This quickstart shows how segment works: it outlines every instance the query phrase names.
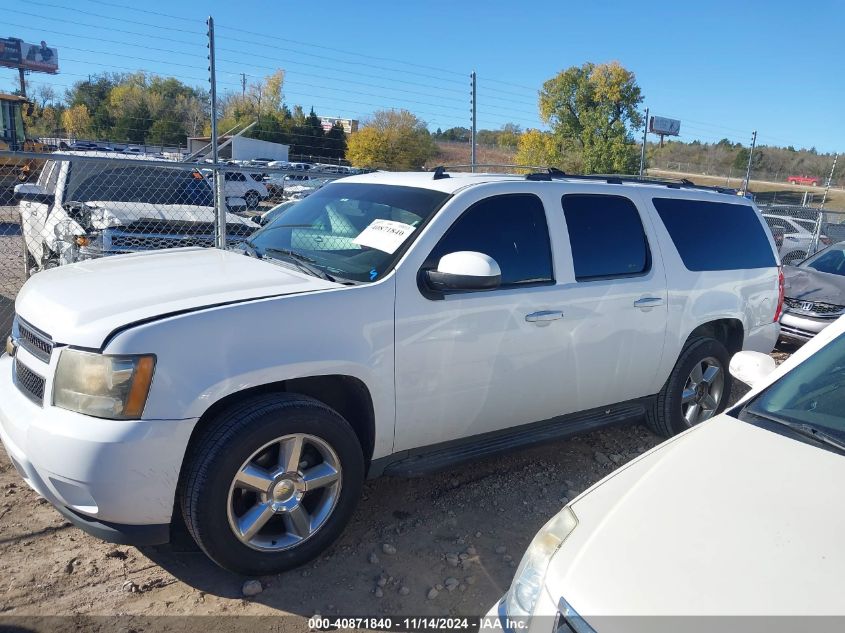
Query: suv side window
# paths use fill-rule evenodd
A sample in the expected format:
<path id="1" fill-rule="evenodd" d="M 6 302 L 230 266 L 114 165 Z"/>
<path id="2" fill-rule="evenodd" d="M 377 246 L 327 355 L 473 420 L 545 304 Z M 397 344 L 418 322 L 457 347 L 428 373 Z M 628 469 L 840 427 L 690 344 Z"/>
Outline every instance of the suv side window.
<path id="1" fill-rule="evenodd" d="M 692 272 L 766 268 L 777 266 L 772 246 L 755 209 L 750 205 L 676 198 L 654 198 L 653 203 L 673 242 L 686 268 Z"/>
<path id="2" fill-rule="evenodd" d="M 488 198 L 474 204 L 455 221 L 428 257 L 425 267 L 435 268 L 443 255 L 459 251 L 474 251 L 483 253 L 493 258 L 502 270 L 501 286 L 536 283 L 552 283 L 553 279 L 551 249 L 544 207 L 537 196 L 529 194 L 507 194 Z"/>
<path id="3" fill-rule="evenodd" d="M 572 252 L 575 277 L 577 281 L 582 281 L 639 275 L 649 271 L 651 264 L 649 247 L 638 209 L 630 199 L 614 195 L 571 194 L 562 196 L 562 206 L 567 225 Z"/>

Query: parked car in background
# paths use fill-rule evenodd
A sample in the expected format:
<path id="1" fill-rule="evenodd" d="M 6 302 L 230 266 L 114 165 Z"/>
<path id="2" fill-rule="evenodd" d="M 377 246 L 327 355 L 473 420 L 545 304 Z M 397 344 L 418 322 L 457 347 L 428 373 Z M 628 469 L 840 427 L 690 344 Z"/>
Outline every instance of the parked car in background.
<path id="1" fill-rule="evenodd" d="M 264 181 L 260 179 L 253 178 L 251 174 L 235 171 L 226 171 L 224 174 L 224 190 L 227 198 L 241 198 L 245 200 L 247 208 L 252 210 L 257 209 L 260 205 L 261 201 L 266 200 L 270 195 Z M 210 181 L 213 177 L 213 171 L 205 169 L 202 171 Z"/>
<path id="2" fill-rule="evenodd" d="M 258 223 L 262 226 L 269 224 L 287 210 L 297 203 L 299 200 L 288 200 L 277 205 L 271 209 L 265 212 L 260 217 L 259 215 Z"/>
<path id="3" fill-rule="evenodd" d="M 806 258 L 812 247 L 815 222 L 811 220 L 805 220 L 770 214 L 762 214 L 772 233 L 783 235 L 779 251 L 783 264 L 793 264 Z"/>
<path id="4" fill-rule="evenodd" d="M 68 144 L 68 149 L 71 151 L 94 151 L 99 149 L 99 147 L 96 143 L 90 142 L 79 141 Z"/>
<path id="5" fill-rule="evenodd" d="M 794 266 L 784 266 L 785 291 L 784 310 L 781 319 L 781 338 L 793 343 L 804 343 L 834 322 L 837 318 L 845 313 L 845 241 L 830 246 Z"/>
<path id="6" fill-rule="evenodd" d="M 120 165 L 120 159 L 141 159 L 120 153 L 97 153 L 91 155 L 112 160 L 108 161 L 88 161 L 69 154 L 53 154 L 45 164 L 37 182 L 15 186 L 15 192 L 18 199 L 27 274 L 73 262 L 115 254 L 180 246 L 213 246 L 215 213 L 209 183 L 195 170 L 158 166 Z M 244 238 L 255 230 L 255 223 L 229 213 L 227 217 L 228 231 L 233 242 Z M 229 203 L 237 204 L 238 198 Z"/>
<path id="7" fill-rule="evenodd" d="M 800 176 L 795 175 L 787 177 L 787 182 L 791 184 L 798 185 L 818 186 L 820 179 L 816 177 L 806 176 Z"/>
<path id="8" fill-rule="evenodd" d="M 723 414 L 643 454 L 580 494 L 542 528 L 526 551 L 507 594 L 489 614 L 517 621 L 534 615 L 532 631 L 560 632 L 747 631 L 750 620 L 770 615 L 764 631 L 793 631 L 798 617 L 802 618 L 801 630 L 821 630 L 808 620 L 845 615 L 838 579 L 845 568 L 845 545 L 840 528 L 845 524 L 845 508 L 838 502 L 845 477 L 845 319 L 841 319 L 777 368 L 771 356 L 741 351 L 731 360 L 731 371 L 754 388 L 743 400 Z M 779 624 L 773 616 L 793 616 L 793 622 Z M 665 616 L 686 617 L 682 624 Z"/>
<path id="9" fill-rule="evenodd" d="M 122 152 L 126 154 L 143 154 L 145 153 L 143 149 L 138 147 L 130 146 L 123 149 Z"/>

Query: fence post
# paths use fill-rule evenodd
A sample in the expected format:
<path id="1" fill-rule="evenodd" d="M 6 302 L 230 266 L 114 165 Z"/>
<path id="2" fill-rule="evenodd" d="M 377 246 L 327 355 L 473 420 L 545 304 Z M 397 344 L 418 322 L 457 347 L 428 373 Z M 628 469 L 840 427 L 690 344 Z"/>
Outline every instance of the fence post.
<path id="1" fill-rule="evenodd" d="M 219 169 L 218 154 L 217 105 L 215 53 L 214 24 L 213 17 L 209 16 L 207 20 L 208 29 L 209 67 L 209 75 L 211 106 L 211 137 L 213 186 L 213 194 L 215 213 L 215 246 L 222 249 L 226 248 L 226 204 L 224 179 Z"/>
<path id="2" fill-rule="evenodd" d="M 639 176 L 641 179 L 644 173 L 645 165 L 646 146 L 648 126 L 649 112 L 649 108 L 646 108 L 645 113 L 645 119 L 641 151 L 639 171 Z"/>
<path id="3" fill-rule="evenodd" d="M 755 148 L 756 142 L 757 131 L 755 130 L 752 134 L 752 140 L 751 145 L 745 178 L 742 190 L 743 195 L 747 194 L 748 190 L 753 154 Z"/>
<path id="4" fill-rule="evenodd" d="M 816 225 L 814 232 L 811 250 L 813 250 L 811 254 L 817 252 L 821 234 L 822 222 L 824 215 L 824 208 L 829 190 L 832 182 L 838 158 L 838 154 L 836 154 L 833 162 L 820 207 Z"/>
<path id="5" fill-rule="evenodd" d="M 472 70 L 471 77 L 471 171 L 475 172 L 477 162 L 476 145 L 477 123 L 477 112 L 476 108 L 477 102 L 477 79 L 476 72 Z"/>

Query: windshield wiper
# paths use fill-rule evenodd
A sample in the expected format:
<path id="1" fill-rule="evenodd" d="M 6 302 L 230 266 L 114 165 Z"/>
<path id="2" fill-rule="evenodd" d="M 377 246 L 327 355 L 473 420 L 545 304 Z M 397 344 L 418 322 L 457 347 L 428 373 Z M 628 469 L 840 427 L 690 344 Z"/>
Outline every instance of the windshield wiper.
<path id="1" fill-rule="evenodd" d="M 832 435 L 809 424 L 792 421 L 769 414 L 764 414 L 748 408 L 748 412 L 755 416 L 780 425 L 787 427 L 797 434 L 834 448 L 845 455 L 845 441 L 837 439 Z"/>
<path id="2" fill-rule="evenodd" d="M 287 258 L 299 268 L 305 272 L 312 275 L 331 282 L 336 282 L 335 278 L 320 268 L 313 265 L 315 259 L 289 249 L 268 247 L 263 250 L 265 254 L 269 253 L 281 255 Z"/>

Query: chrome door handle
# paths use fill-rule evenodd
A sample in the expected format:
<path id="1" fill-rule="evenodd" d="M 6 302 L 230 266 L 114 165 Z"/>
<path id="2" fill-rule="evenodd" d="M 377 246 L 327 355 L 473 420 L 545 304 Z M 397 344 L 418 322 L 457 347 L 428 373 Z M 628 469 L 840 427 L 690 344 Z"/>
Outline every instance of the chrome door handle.
<path id="1" fill-rule="evenodd" d="M 644 297 L 634 301 L 633 306 L 639 308 L 650 308 L 659 306 L 663 305 L 664 301 L 662 297 Z"/>
<path id="2" fill-rule="evenodd" d="M 549 322 L 563 318 L 563 312 L 555 310 L 544 310 L 535 312 L 525 315 L 525 321 L 534 323 L 545 324 Z"/>

